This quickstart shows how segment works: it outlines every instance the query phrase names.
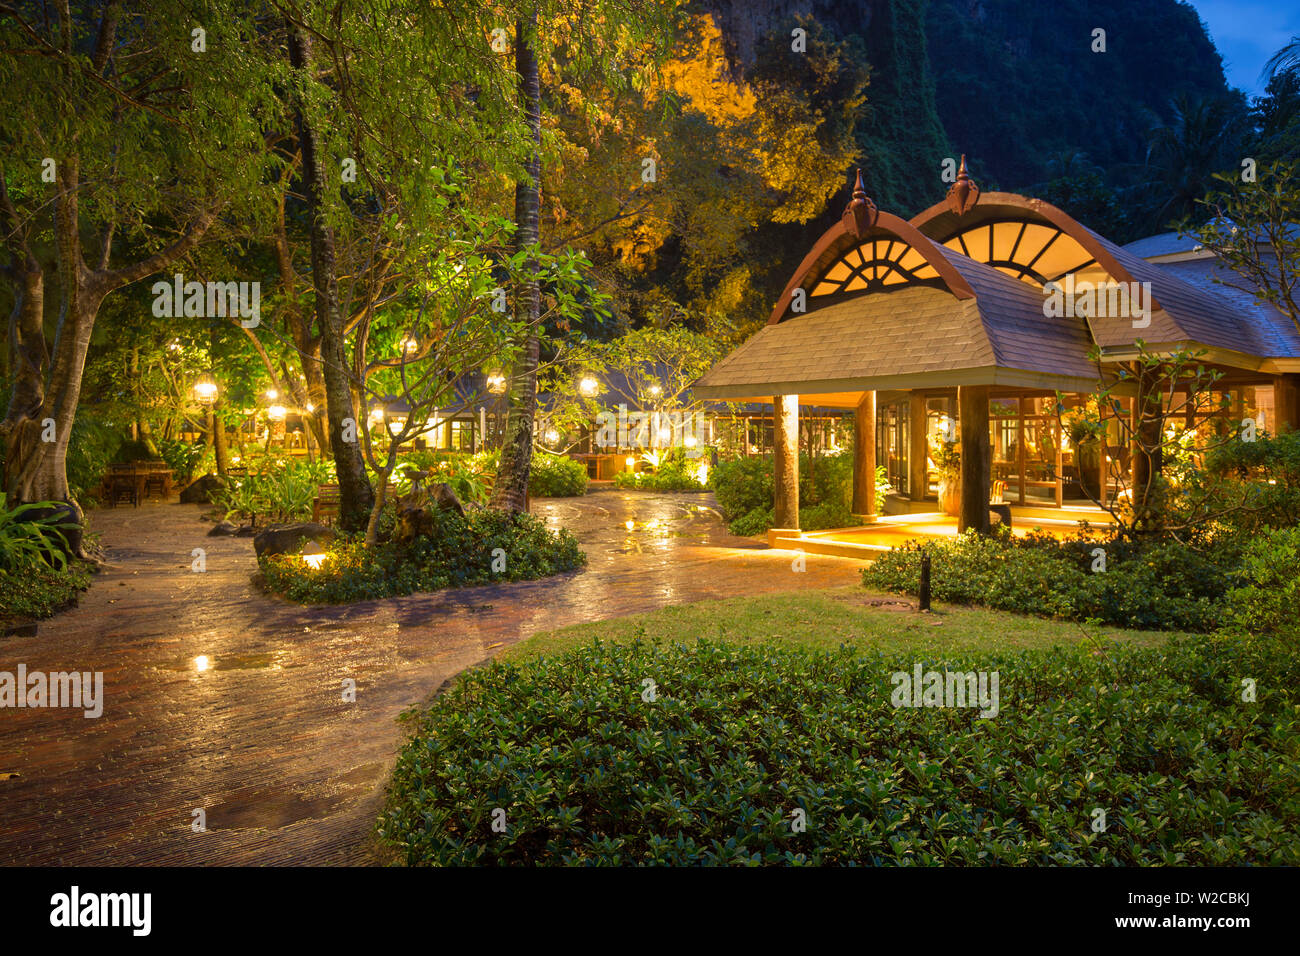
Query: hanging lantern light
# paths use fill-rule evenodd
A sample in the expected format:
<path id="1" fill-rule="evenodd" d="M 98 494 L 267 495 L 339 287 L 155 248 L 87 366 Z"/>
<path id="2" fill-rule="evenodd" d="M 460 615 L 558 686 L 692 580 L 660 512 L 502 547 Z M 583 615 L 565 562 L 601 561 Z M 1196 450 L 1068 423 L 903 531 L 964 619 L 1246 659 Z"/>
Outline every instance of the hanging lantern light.
<path id="1" fill-rule="evenodd" d="M 596 395 L 599 390 L 599 383 L 594 377 L 586 376 L 579 381 L 579 389 L 582 395 L 589 397 Z"/>
<path id="2" fill-rule="evenodd" d="M 197 400 L 203 405 L 210 405 L 215 403 L 218 392 L 217 384 L 211 375 L 205 373 L 200 375 L 193 387 Z"/>
<path id="3" fill-rule="evenodd" d="M 487 374 L 487 386 L 489 391 L 495 393 L 501 393 L 505 391 L 506 383 L 505 377 L 499 373 L 494 373 Z"/>
<path id="4" fill-rule="evenodd" d="M 287 414 L 287 410 L 284 406 L 278 405 L 271 405 L 267 410 L 268 420 L 276 422 L 285 421 Z"/>

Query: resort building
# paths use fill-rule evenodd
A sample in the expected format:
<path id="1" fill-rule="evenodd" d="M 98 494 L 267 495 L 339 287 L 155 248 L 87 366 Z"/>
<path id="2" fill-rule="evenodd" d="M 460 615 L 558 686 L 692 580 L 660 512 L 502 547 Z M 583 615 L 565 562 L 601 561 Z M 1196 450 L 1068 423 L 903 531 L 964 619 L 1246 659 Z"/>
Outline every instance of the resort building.
<path id="1" fill-rule="evenodd" d="M 1025 513 L 1058 508 L 1065 518 L 1086 513 L 1093 500 L 1113 501 L 1116 470 L 1136 468 L 1113 415 L 1107 441 L 1075 446 L 1062 431 L 1056 395 L 1064 395 L 1065 415 L 1094 399 L 1099 381 L 1133 365 L 1141 344 L 1159 356 L 1190 348 L 1221 374 L 1215 411 L 1182 422 L 1190 428 L 1215 428 L 1215 416 L 1238 423 L 1247 417 L 1272 433 L 1300 425 L 1300 334 L 1290 317 L 1255 297 L 1214 280 L 1243 281 L 1192 240 L 1169 233 L 1119 247 L 1046 202 L 1010 193 L 985 193 L 968 177 L 964 162 L 946 199 L 907 221 L 875 208 L 860 179 L 840 220 L 827 230 L 800 261 L 764 327 L 693 384 L 693 395 L 702 400 L 766 403 L 774 409 L 777 525 L 768 540 L 798 537 L 798 430 L 801 405 L 850 409 L 855 421 L 854 513 L 875 521 L 874 473 L 883 465 L 892 488 L 889 512 L 938 512 L 936 450 L 960 437 L 959 528 L 988 528 L 990 497 Z M 1137 389 L 1121 402 L 1120 415 L 1133 415 Z"/>

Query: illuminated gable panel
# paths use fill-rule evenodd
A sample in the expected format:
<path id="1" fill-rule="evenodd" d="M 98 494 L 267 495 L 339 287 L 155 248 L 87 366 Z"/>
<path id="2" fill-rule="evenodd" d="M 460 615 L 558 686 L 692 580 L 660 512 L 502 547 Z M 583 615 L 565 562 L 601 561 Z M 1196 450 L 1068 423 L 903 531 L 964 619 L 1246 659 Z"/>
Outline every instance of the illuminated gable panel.
<path id="1" fill-rule="evenodd" d="M 830 266 L 813 288 L 812 296 L 820 296 L 843 292 L 855 292 L 919 281 L 933 282 L 940 281 L 940 276 L 920 252 L 902 240 L 882 238 L 865 242 L 849 251 L 839 260 Z"/>
<path id="2" fill-rule="evenodd" d="M 1076 239 L 1053 225 L 1015 220 L 1007 220 L 993 223 L 983 223 L 951 237 L 944 243 L 945 248 L 955 250 L 977 261 L 985 263 L 1008 275 L 1034 286 L 1040 287 L 1069 273 L 1078 275 L 1085 270 L 1097 270 L 1096 261 Z"/>

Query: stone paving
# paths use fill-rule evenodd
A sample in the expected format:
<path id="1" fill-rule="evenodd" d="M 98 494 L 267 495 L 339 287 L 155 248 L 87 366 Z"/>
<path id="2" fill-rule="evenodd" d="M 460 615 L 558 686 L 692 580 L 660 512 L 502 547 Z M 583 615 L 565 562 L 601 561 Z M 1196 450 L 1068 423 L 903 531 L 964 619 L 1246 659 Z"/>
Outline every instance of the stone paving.
<path id="1" fill-rule="evenodd" d="M 104 716 L 87 720 L 79 709 L 0 709 L 0 864 L 362 864 L 376 861 L 370 835 L 402 732 L 395 718 L 465 668 L 538 631 L 713 598 L 857 583 L 859 562 L 809 554 L 804 574 L 793 573 L 790 554 L 728 535 L 707 495 L 663 495 L 605 489 L 579 499 L 537 499 L 532 511 L 577 534 L 590 562 L 584 570 L 540 581 L 479 587 L 349 605 L 302 607 L 265 595 L 250 580 L 256 568 L 251 539 L 208 538 L 199 506 L 159 503 L 93 512 L 108 566 L 77 607 L 41 624 L 34 636 L 0 637 L 0 671 L 103 671 Z M 195 547 L 206 548 L 206 573 L 191 571 Z M 341 688 L 348 677 L 356 681 L 356 703 L 344 702 Z M 198 809 L 206 813 L 206 833 L 192 827 Z"/>

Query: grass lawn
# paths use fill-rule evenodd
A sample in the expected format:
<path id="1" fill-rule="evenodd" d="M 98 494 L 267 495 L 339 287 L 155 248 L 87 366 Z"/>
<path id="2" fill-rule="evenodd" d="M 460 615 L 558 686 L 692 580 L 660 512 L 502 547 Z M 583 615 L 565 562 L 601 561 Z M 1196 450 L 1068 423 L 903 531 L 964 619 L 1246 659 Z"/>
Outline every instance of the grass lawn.
<path id="1" fill-rule="evenodd" d="M 503 652 L 501 660 L 514 662 L 561 653 L 588 644 L 595 638 L 609 642 L 628 642 L 639 636 L 652 642 L 689 643 L 704 638 L 726 643 L 828 649 L 847 644 L 864 651 L 908 652 L 1041 650 L 1056 645 L 1074 644 L 1089 638 L 1141 646 L 1158 646 L 1179 632 L 1128 630 L 1110 626 L 1099 628 L 998 611 L 938 604 L 926 615 L 911 609 L 916 603 L 903 597 L 849 587 L 734 598 L 669 607 L 653 612 L 580 625 L 537 634 Z"/>

